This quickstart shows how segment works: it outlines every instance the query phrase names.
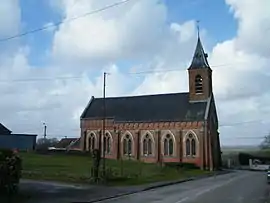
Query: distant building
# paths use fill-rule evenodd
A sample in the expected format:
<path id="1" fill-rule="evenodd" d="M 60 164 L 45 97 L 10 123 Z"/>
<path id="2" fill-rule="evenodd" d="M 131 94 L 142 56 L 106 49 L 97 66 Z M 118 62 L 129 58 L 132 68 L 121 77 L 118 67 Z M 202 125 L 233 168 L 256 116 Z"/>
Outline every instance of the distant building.
<path id="1" fill-rule="evenodd" d="M 56 144 L 52 147 L 49 148 L 49 150 L 68 150 L 66 151 L 71 150 L 81 150 L 80 145 L 80 138 L 64 138 L 62 139 Z"/>
<path id="2" fill-rule="evenodd" d="M 194 163 L 202 169 L 216 170 L 221 164 L 221 157 L 220 142 L 218 128 L 218 119 L 212 85 L 212 71 L 208 63 L 207 56 L 204 50 L 199 37 L 195 51 L 191 64 L 188 69 L 189 81 L 189 92 L 134 96 L 120 97 L 110 97 L 105 99 L 92 97 L 81 116 L 81 147 L 83 150 L 90 151 L 101 146 L 101 151 L 106 158 L 116 159 L 123 158 L 133 159 L 148 162 L 179 162 Z M 106 106 L 106 129 L 104 135 L 101 130 L 103 125 L 104 111 L 104 103 Z"/>
<path id="3" fill-rule="evenodd" d="M 0 148 L 8 149 L 27 150 L 34 150 L 36 145 L 36 139 L 37 135 L 29 134 L 12 134 L 12 131 L 7 128 L 2 124 L 0 122 Z"/>
<path id="4" fill-rule="evenodd" d="M 1 123 L 0 124 L 0 135 L 7 135 L 11 134 L 12 131 L 11 131 L 7 128 Z"/>

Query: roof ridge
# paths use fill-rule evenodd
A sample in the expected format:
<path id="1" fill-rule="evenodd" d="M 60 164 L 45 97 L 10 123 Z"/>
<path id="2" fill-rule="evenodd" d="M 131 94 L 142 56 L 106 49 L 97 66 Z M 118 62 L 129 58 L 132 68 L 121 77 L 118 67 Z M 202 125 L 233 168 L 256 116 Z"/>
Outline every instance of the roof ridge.
<path id="1" fill-rule="evenodd" d="M 171 95 L 185 94 L 189 94 L 189 92 L 174 92 L 170 93 L 166 93 L 154 94 L 150 94 L 136 95 L 120 96 L 106 97 L 106 99 L 121 98 L 128 98 L 143 97 L 156 96 Z M 94 99 L 103 99 L 103 97 L 97 97 Z"/>

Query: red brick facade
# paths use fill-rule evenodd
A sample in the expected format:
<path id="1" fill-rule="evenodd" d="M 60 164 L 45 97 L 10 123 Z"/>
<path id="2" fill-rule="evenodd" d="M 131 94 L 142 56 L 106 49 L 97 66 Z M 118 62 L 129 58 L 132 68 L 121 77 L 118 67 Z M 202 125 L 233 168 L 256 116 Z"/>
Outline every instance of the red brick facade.
<path id="1" fill-rule="evenodd" d="M 110 152 L 105 154 L 106 158 L 115 159 L 134 159 L 146 162 L 160 163 L 165 162 L 185 162 L 194 163 L 203 169 L 209 169 L 211 170 L 217 167 L 217 161 L 214 160 L 213 154 L 218 153 L 217 144 L 212 144 L 217 142 L 217 139 L 211 139 L 211 132 L 207 126 L 205 130 L 203 125 L 210 126 L 209 124 L 201 122 L 178 122 L 144 123 L 116 123 L 112 120 L 106 120 L 106 133 L 110 135 L 111 139 L 110 142 Z M 98 148 L 101 134 L 102 124 L 102 120 L 89 120 L 81 120 L 81 128 L 82 132 L 81 147 L 84 150 L 92 150 L 89 145 L 88 138 L 92 133 L 95 137 L 95 148 Z M 186 140 L 188 135 L 192 135 L 196 142 L 195 155 L 186 155 Z M 164 138 L 167 134 L 171 135 L 173 139 L 173 153 L 170 155 L 164 155 Z M 131 136 L 132 142 L 132 149 L 130 155 L 123 155 L 123 137 L 128 134 Z M 152 154 L 147 156 L 143 154 L 143 140 L 146 135 L 148 135 L 152 141 Z M 217 135 L 217 130 L 215 134 Z"/>

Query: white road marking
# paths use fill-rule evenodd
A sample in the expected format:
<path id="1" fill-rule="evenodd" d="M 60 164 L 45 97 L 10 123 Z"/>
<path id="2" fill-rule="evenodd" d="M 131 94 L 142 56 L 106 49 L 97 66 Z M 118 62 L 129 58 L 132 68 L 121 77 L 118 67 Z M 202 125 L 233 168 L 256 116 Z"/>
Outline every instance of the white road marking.
<path id="1" fill-rule="evenodd" d="M 191 197 L 186 197 L 174 203 L 183 203 L 189 200 L 193 200 L 202 195 L 206 193 L 216 189 L 220 187 L 224 186 L 232 182 L 245 177 L 248 176 L 250 176 L 250 174 L 245 174 L 243 175 L 242 175 L 238 177 L 235 178 L 235 177 L 232 178 L 227 181 L 222 183 L 206 189 L 199 192 Z"/>

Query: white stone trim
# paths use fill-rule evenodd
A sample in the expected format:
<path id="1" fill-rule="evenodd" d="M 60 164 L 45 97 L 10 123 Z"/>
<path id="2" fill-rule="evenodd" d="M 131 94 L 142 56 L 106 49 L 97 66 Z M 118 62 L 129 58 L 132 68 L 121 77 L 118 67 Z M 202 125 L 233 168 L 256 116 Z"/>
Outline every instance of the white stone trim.
<path id="1" fill-rule="evenodd" d="M 210 96 L 207 100 L 207 104 L 204 117 L 204 120 L 207 120 L 209 114 L 211 102 L 212 100 L 212 95 L 210 95 Z"/>
<path id="2" fill-rule="evenodd" d="M 190 156 L 192 157 L 192 155 L 188 155 L 186 153 L 186 143 L 187 137 L 190 133 L 191 134 L 194 136 L 196 143 L 195 141 L 196 147 L 196 153 L 195 157 L 198 157 L 199 156 L 199 152 L 200 148 L 198 136 L 196 134 L 193 130 L 189 130 L 184 136 L 183 139 L 183 143 L 182 147 L 183 145 L 183 151 L 184 149 L 183 153 L 185 157 L 189 157 Z M 191 147 L 190 150 L 192 150 Z"/>
<path id="3" fill-rule="evenodd" d="M 86 138 L 86 148 L 88 151 L 90 146 L 89 145 L 89 139 L 91 134 L 93 134 L 95 138 L 95 145 L 94 143 L 96 149 L 97 147 L 97 142 L 98 142 L 96 133 L 93 131 L 87 131 Z"/>
<path id="4" fill-rule="evenodd" d="M 135 155 L 134 154 L 135 146 L 133 134 L 129 131 L 127 131 L 129 130 L 125 131 L 121 137 L 121 145 L 120 150 L 121 148 L 121 155 L 123 152 L 123 140 L 127 134 L 131 136 L 132 144 L 131 156 Z"/>
<path id="5" fill-rule="evenodd" d="M 152 133 L 148 130 L 144 132 L 141 137 L 140 142 L 140 152 L 141 156 L 146 156 L 143 152 L 143 141 L 146 135 L 150 135 L 150 137 L 152 141 L 152 154 L 148 156 L 153 156 L 155 155 L 155 151 L 156 147 L 154 137 Z"/>
<path id="6" fill-rule="evenodd" d="M 186 132 L 183 138 L 183 140 L 184 144 L 186 140 L 188 135 L 191 134 L 195 137 L 197 143 L 198 142 L 199 144 L 199 140 L 197 134 L 192 130 L 188 130 L 187 133 Z"/>
<path id="7" fill-rule="evenodd" d="M 109 153 L 110 155 L 113 151 L 113 138 L 111 132 L 107 130 L 106 129 L 104 134 L 103 136 L 103 133 L 101 137 L 102 137 L 101 141 L 102 155 L 104 151 L 104 136 L 105 135 L 108 134 L 110 136 L 111 140 L 111 152 Z"/>
<path id="8" fill-rule="evenodd" d="M 161 140 L 161 147 L 163 156 L 165 156 L 164 153 L 164 140 L 167 134 L 170 134 L 172 136 L 173 140 L 173 152 L 172 156 L 176 156 L 176 145 L 177 147 L 176 143 L 176 139 L 174 134 L 169 130 L 164 130 L 166 131 L 162 131 Z"/>

